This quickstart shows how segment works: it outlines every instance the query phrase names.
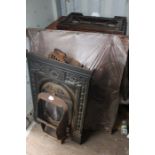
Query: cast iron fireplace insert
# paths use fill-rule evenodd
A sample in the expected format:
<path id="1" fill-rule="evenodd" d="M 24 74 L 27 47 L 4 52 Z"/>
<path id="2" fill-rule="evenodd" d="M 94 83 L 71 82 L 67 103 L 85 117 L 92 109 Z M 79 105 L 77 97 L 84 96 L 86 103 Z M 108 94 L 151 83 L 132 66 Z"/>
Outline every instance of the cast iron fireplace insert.
<path id="1" fill-rule="evenodd" d="M 61 63 L 51 59 L 44 58 L 31 52 L 27 52 L 27 57 L 30 75 L 33 100 L 34 108 L 34 119 L 39 123 L 41 123 L 42 129 L 47 133 L 61 140 L 62 144 L 66 138 L 69 134 L 73 140 L 79 143 L 83 143 L 83 125 L 87 100 L 88 91 L 89 87 L 89 83 L 91 75 L 90 71 L 75 67 L 68 64 Z"/>
<path id="2" fill-rule="evenodd" d="M 126 63 L 128 50 L 128 38 L 125 36 L 97 33 L 70 31 L 59 30 L 29 29 L 27 31 L 31 46 L 30 51 L 27 55 L 31 82 L 34 107 L 35 120 L 41 123 L 43 130 L 51 135 L 56 137 L 63 142 L 69 132 L 72 138 L 72 139 L 80 143 L 83 141 L 83 130 L 95 130 L 102 128 L 111 133 L 116 117 L 119 104 L 120 87 L 123 74 Z M 76 60 L 90 70 L 86 70 L 52 60 L 47 57 L 56 47 Z M 73 104 L 75 100 L 77 104 Z M 40 107 L 40 111 L 38 111 Z"/>

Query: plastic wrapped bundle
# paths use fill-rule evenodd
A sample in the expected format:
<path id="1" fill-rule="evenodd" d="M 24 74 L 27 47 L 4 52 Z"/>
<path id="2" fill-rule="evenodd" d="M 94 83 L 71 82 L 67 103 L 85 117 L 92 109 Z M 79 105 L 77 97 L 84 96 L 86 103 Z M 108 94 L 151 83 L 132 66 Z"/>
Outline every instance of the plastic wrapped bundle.
<path id="1" fill-rule="evenodd" d="M 48 30 L 30 29 L 27 30 L 30 41 L 30 51 L 40 55 L 44 57 L 48 58 L 49 53 L 55 49 L 55 48 L 59 49 L 85 66 L 85 67 L 93 72 L 92 77 L 90 84 L 86 116 L 85 117 L 85 122 L 84 129 L 97 129 L 101 124 L 106 130 L 111 131 L 116 117 L 119 104 L 119 97 L 120 87 L 124 69 L 126 64 L 127 59 L 128 47 L 128 37 L 121 35 L 117 35 L 96 33 L 72 31 L 56 30 Z"/>

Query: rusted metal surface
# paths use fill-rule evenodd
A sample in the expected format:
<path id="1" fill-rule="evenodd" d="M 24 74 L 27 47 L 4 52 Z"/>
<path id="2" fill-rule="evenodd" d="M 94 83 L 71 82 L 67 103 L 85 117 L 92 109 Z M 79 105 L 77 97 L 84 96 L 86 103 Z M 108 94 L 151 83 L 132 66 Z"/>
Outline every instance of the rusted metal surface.
<path id="1" fill-rule="evenodd" d="M 63 142 L 65 140 L 67 133 L 66 134 L 68 122 L 68 107 L 66 103 L 60 98 L 56 96 L 51 96 L 51 94 L 42 92 L 38 94 L 38 107 L 39 105 L 38 109 L 42 108 L 41 111 L 38 111 L 39 115 L 38 118 L 39 116 L 38 121 L 43 124 L 42 125 L 43 130 L 49 134 L 51 134 L 51 133 L 47 131 L 54 129 L 55 131 L 56 137 Z M 56 109 L 58 110 L 58 108 L 62 108 L 61 117 L 58 119 L 52 117 L 51 115 L 54 113 L 57 115 L 58 115 Z M 52 100 L 50 100 L 50 97 L 52 97 Z M 55 112 L 54 110 L 55 107 Z"/>
<path id="2" fill-rule="evenodd" d="M 49 58 L 51 58 L 60 62 L 70 64 L 77 67 L 83 67 L 82 63 L 81 65 L 80 62 L 71 57 L 67 55 L 65 55 L 67 54 L 59 49 L 54 49 L 54 51 L 49 54 L 48 57 Z"/>
<path id="3" fill-rule="evenodd" d="M 65 53 L 58 49 L 54 49 L 54 51 L 49 54 L 48 58 L 51 58 L 59 61 L 65 63 L 66 54 Z"/>
<path id="4" fill-rule="evenodd" d="M 116 34 L 126 34 L 127 21 L 126 17 L 115 16 L 114 18 L 95 17 L 89 16 L 83 16 L 83 14 L 79 13 L 71 13 L 65 18 L 63 18 L 59 19 L 57 26 L 57 29 L 67 30 L 80 31 L 97 32 L 107 33 Z"/>
<path id="5" fill-rule="evenodd" d="M 65 112 L 69 109 L 68 108 L 65 102 L 64 103 L 64 99 L 63 101 L 62 99 L 58 97 L 53 95 L 53 96 L 51 94 L 42 92 L 43 93 L 39 93 L 38 96 L 38 100 L 40 100 L 40 99 L 45 101 L 49 103 L 50 104 L 52 104 L 63 109 L 64 113 Z M 53 97 L 53 99 L 51 100 L 50 101 L 50 97 Z"/>
<path id="6" fill-rule="evenodd" d="M 66 88 L 64 87 L 59 84 L 57 84 L 53 82 L 46 82 L 41 88 L 41 92 L 48 92 L 50 94 L 54 96 L 57 96 L 58 97 L 66 103 L 67 107 L 69 110 L 68 109 L 69 120 L 68 124 L 70 125 L 71 123 L 73 110 L 72 112 L 73 105 L 73 102 L 71 94 L 74 94 L 73 93 L 71 89 L 70 91 L 71 93 L 70 95 Z M 52 123 L 56 124 L 52 121 L 51 123 Z"/>

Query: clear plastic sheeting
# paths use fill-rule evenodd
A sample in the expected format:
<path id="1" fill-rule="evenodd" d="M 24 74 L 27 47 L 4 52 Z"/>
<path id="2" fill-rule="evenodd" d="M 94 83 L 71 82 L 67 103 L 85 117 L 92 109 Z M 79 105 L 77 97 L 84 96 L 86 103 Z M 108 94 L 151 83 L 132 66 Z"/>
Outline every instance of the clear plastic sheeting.
<path id="1" fill-rule="evenodd" d="M 59 49 L 75 59 L 85 66 L 87 68 L 93 72 L 92 79 L 90 83 L 89 95 L 88 100 L 86 117 L 85 122 L 85 128 L 97 129 L 98 125 L 103 125 L 107 130 L 111 130 L 115 120 L 115 116 L 116 116 L 119 103 L 119 91 L 123 73 L 127 58 L 128 48 L 128 40 L 127 36 L 107 34 L 96 33 L 71 31 L 55 30 L 46 30 L 32 29 L 28 29 L 27 34 L 30 40 L 30 52 L 33 52 L 42 56 L 48 58 L 49 53 L 51 53 L 55 48 Z"/>

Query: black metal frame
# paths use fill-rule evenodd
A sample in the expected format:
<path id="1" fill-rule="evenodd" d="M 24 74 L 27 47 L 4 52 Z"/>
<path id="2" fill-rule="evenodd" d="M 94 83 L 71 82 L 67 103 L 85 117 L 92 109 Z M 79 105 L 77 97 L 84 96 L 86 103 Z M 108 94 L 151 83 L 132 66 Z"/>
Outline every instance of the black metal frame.
<path id="1" fill-rule="evenodd" d="M 91 71 L 76 67 L 72 66 L 68 64 L 61 63 L 57 61 L 50 59 L 45 58 L 35 54 L 32 52 L 27 52 L 27 56 L 31 86 L 33 99 L 34 111 L 34 120 L 38 122 L 36 118 L 37 118 L 37 96 L 40 90 L 40 87 L 44 81 L 53 81 L 58 82 L 64 84 L 73 89 L 74 87 L 75 91 L 75 96 L 76 100 L 75 104 L 75 108 L 78 112 L 74 114 L 73 119 L 72 134 L 71 136 L 73 140 L 81 144 L 83 141 L 82 136 L 83 138 L 83 127 L 85 112 L 86 111 L 87 97 L 89 88 L 89 84 L 92 72 Z"/>

